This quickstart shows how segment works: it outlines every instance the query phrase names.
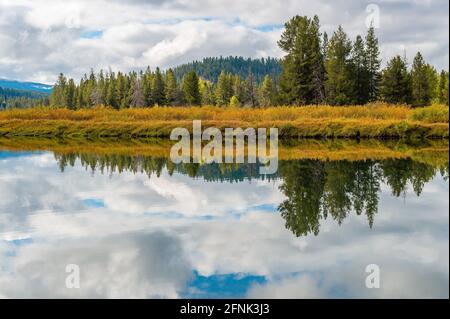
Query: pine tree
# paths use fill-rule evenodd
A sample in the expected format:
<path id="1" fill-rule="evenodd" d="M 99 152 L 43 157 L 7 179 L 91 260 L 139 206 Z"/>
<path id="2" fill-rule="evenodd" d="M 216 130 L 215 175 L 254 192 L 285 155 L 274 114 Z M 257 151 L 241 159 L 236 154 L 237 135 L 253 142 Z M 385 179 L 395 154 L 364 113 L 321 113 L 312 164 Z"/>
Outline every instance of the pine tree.
<path id="1" fill-rule="evenodd" d="M 245 89 L 243 85 L 243 83 L 240 76 L 238 75 L 234 75 L 233 80 L 233 93 L 239 101 L 243 101 L 245 98 Z"/>
<path id="2" fill-rule="evenodd" d="M 179 97 L 177 83 L 175 76 L 175 75 L 172 69 L 170 69 L 166 72 L 165 81 L 165 98 L 167 105 L 171 105 L 171 106 L 175 105 L 179 103 Z"/>
<path id="3" fill-rule="evenodd" d="M 260 105 L 265 107 L 274 105 L 274 89 L 273 84 L 271 78 L 267 75 L 266 75 L 263 82 L 260 87 L 259 94 L 259 103 Z"/>
<path id="4" fill-rule="evenodd" d="M 68 83 L 67 84 L 64 89 L 64 106 L 65 106 L 70 109 L 75 109 L 75 89 L 76 91 L 75 83 L 73 79 L 69 79 Z"/>
<path id="5" fill-rule="evenodd" d="M 306 105 L 304 104 L 320 103 L 324 96 L 324 91 L 323 84 L 325 75 L 321 42 L 321 35 L 319 31 L 319 20 L 316 15 L 313 20 L 306 17 L 296 16 L 285 24 L 285 29 L 278 44 L 283 51 L 287 53 L 282 62 L 282 72 L 280 80 L 280 85 L 283 98 L 287 104 Z"/>
<path id="6" fill-rule="evenodd" d="M 188 105 L 200 105 L 201 101 L 201 99 L 199 87 L 199 80 L 197 75 L 195 71 L 190 72 L 184 76 L 183 81 L 182 87 L 184 95 L 185 100 Z"/>
<path id="7" fill-rule="evenodd" d="M 155 103 L 152 90 L 153 86 L 153 81 L 154 77 L 149 67 L 147 67 L 146 71 L 138 76 L 141 78 L 141 82 L 144 96 L 145 104 L 145 106 L 150 107 L 154 105 Z"/>
<path id="8" fill-rule="evenodd" d="M 406 62 L 400 56 L 396 56 L 389 61 L 387 65 L 382 74 L 381 88 L 380 92 L 383 100 L 388 103 L 399 104 L 409 104 L 411 100 L 411 78 L 408 72 Z"/>
<path id="9" fill-rule="evenodd" d="M 50 99 L 50 105 L 53 107 L 66 107 L 64 97 L 65 88 L 67 84 L 67 80 L 65 76 L 61 73 L 60 73 L 57 81 L 53 88 L 52 93 Z"/>
<path id="10" fill-rule="evenodd" d="M 356 103 L 362 105 L 367 103 L 370 99 L 369 95 L 370 87 L 369 74 L 368 65 L 365 47 L 362 37 L 358 35 L 354 43 L 353 48 L 352 57 L 354 72 L 355 91 L 356 97 Z"/>
<path id="11" fill-rule="evenodd" d="M 216 87 L 215 95 L 216 99 L 216 104 L 219 106 L 225 106 L 229 104 L 230 98 L 231 98 L 233 94 L 232 81 L 231 77 L 223 71 L 222 71 L 218 79 L 218 81 Z"/>
<path id="12" fill-rule="evenodd" d="M 381 62 L 379 56 L 380 54 L 378 44 L 378 40 L 375 34 L 375 30 L 373 26 L 371 26 L 368 31 L 366 38 L 366 63 L 367 63 L 366 67 L 368 74 L 368 101 L 372 102 L 377 100 L 379 96 L 379 88 L 381 76 L 380 72 Z"/>
<path id="13" fill-rule="evenodd" d="M 352 44 L 341 26 L 339 26 L 338 30 L 335 32 L 330 40 L 328 47 L 326 66 L 327 78 L 325 85 L 327 95 L 328 103 L 332 105 L 339 105 L 354 104 L 356 99 L 355 97 L 354 80 L 352 77 L 353 69 L 353 64 L 351 58 Z"/>
<path id="14" fill-rule="evenodd" d="M 156 105 L 165 105 L 165 93 L 164 82 L 163 77 L 159 68 L 156 68 L 155 75 L 154 73 L 152 84 L 152 95 L 153 103 Z"/>
<path id="15" fill-rule="evenodd" d="M 257 96 L 257 92 L 255 80 L 252 72 L 251 71 L 244 82 L 245 100 L 245 105 L 250 105 L 248 106 L 254 107 L 258 106 Z"/>
<path id="16" fill-rule="evenodd" d="M 204 105 L 214 105 L 215 103 L 215 89 L 213 83 L 204 79 L 200 78 L 199 81 L 199 87 L 201 98 L 201 104 Z"/>
<path id="17" fill-rule="evenodd" d="M 114 72 L 110 72 L 109 79 L 107 83 L 106 103 L 107 105 L 117 109 L 119 108 L 119 104 L 117 99 L 116 90 L 116 80 Z"/>
<path id="18" fill-rule="evenodd" d="M 429 104 L 431 99 L 429 94 L 430 92 L 428 79 L 427 72 L 427 68 L 425 63 L 423 57 L 419 51 L 415 57 L 413 63 L 411 74 L 412 80 L 412 99 L 413 97 L 412 104 L 415 106 L 424 106 Z"/>
<path id="19" fill-rule="evenodd" d="M 439 81 L 437 97 L 439 103 L 445 105 L 449 105 L 449 85 L 448 87 L 449 81 L 449 73 L 443 70 L 442 70 L 439 77 Z"/>

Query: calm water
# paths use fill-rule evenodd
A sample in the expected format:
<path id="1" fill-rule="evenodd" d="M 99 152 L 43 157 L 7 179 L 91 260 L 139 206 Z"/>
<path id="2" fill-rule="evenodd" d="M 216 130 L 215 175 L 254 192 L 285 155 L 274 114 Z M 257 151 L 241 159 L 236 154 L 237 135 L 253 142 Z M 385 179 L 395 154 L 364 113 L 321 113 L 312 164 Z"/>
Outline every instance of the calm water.
<path id="1" fill-rule="evenodd" d="M 444 164 L 409 159 L 374 161 L 329 161 L 307 160 L 281 161 L 277 175 L 261 178 L 255 165 L 226 166 L 212 165 L 171 165 L 165 158 L 44 152 L 20 152 L 0 151 L 0 297 L 213 298 L 231 297 L 246 298 L 391 298 L 430 297 L 449 298 L 449 206 L 448 159 Z M 380 268 L 380 289 L 366 288 L 366 267 L 374 263 Z M 66 265 L 77 264 L 80 270 L 80 289 L 68 289 Z"/>

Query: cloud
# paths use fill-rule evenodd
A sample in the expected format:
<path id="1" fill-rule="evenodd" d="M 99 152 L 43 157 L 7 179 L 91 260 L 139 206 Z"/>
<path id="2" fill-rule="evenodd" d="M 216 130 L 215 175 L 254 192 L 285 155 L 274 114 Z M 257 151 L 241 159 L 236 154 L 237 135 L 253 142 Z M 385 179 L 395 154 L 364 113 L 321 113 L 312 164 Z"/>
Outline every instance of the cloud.
<path id="1" fill-rule="evenodd" d="M 19 248 L 11 264 L 6 267 L 11 271 L 7 277 L 0 270 L 0 294 L 4 294 L 10 298 L 162 298 L 176 298 L 191 276 L 191 269 L 178 239 L 163 232 L 149 233 L 125 234 L 97 239 L 93 242 L 64 240 L 57 243 L 32 243 Z M 70 289 L 66 287 L 66 279 L 69 274 L 66 271 L 66 266 L 76 264 L 80 270 L 80 289 Z"/>
<path id="2" fill-rule="evenodd" d="M 324 30 L 330 33 L 341 23 L 352 37 L 366 32 L 366 3 L 359 1 L 322 1 L 292 0 L 279 2 L 246 0 L 242 1 L 213 1 L 158 0 L 148 1 L 141 0 L 129 1 L 81 0 L 61 1 L 0 0 L 0 73 L 2 77 L 53 83 L 60 71 L 74 77 L 79 77 L 93 68 L 109 68 L 125 71 L 143 68 L 147 66 L 165 68 L 209 56 L 239 55 L 257 58 L 267 56 L 281 57 L 282 53 L 276 45 L 283 24 L 295 14 L 310 15 L 319 14 Z M 422 50 L 426 59 L 439 68 L 448 68 L 448 1 L 442 0 L 421 1 L 382 0 L 375 2 L 380 8 L 380 26 L 378 30 L 384 60 L 393 55 L 406 53 L 410 61 L 417 50 Z"/>

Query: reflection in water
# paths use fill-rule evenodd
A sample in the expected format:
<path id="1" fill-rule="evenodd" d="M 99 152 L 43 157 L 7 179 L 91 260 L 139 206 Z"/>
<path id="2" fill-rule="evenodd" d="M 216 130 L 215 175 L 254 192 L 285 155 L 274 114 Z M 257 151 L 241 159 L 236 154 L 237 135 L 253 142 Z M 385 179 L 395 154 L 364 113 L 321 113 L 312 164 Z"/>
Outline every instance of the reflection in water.
<path id="1" fill-rule="evenodd" d="M 277 175 L 264 176 L 258 175 L 258 164 L 227 165 L 171 164 L 159 148 L 154 154 L 151 144 L 145 147 L 146 156 L 116 147 L 118 151 L 72 149 L 60 144 L 53 152 L 0 152 L 0 298 L 18 297 L 207 298 L 240 297 L 261 298 L 394 298 L 429 297 L 448 298 L 448 153 L 408 149 L 407 156 L 395 148 L 371 158 L 363 145 L 358 146 L 358 156 L 348 156 L 355 148 L 343 147 L 334 153 L 317 146 L 305 157 L 301 150 L 282 154 Z M 372 262 L 381 267 L 381 289 L 367 289 L 365 267 Z M 80 289 L 66 289 L 66 264 L 80 265 L 82 277 Z"/>
<path id="2" fill-rule="evenodd" d="M 424 163 L 410 159 L 398 159 L 354 161 L 324 161 L 308 159 L 300 160 L 280 161 L 278 174 L 270 175 L 259 175 L 259 164 L 212 164 L 204 165 L 191 163 L 187 164 L 173 164 L 169 159 L 146 156 L 104 155 L 77 153 L 55 154 L 55 157 L 62 172 L 68 165 L 74 166 L 78 157 L 82 165 L 93 173 L 97 171 L 110 174 L 128 171 L 135 173 L 145 173 L 150 177 L 155 174 L 158 178 L 165 168 L 171 176 L 176 172 L 195 178 L 200 178 L 208 182 L 240 182 L 254 179 L 269 180 L 280 179 L 282 183 L 280 189 L 286 198 L 277 208 L 286 223 L 286 228 L 292 231 L 297 237 L 311 234 L 318 235 L 321 220 L 326 220 L 329 216 L 340 225 L 352 211 L 358 215 L 364 214 L 367 218 L 368 224 L 372 228 L 378 208 L 380 189 L 382 181 L 389 186 L 394 196 L 399 197 L 406 192 L 409 183 L 419 197 L 424 186 L 438 173 L 447 181 L 449 174 L 448 162 L 439 164 Z"/>

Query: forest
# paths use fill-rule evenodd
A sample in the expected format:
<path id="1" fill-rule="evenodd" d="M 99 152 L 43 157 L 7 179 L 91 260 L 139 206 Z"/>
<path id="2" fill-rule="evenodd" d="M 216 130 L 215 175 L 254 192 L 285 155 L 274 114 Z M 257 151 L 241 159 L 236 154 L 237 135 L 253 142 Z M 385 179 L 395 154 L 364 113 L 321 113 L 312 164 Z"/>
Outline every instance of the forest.
<path id="1" fill-rule="evenodd" d="M 49 95 L 44 93 L 35 92 L 17 89 L 5 88 L 0 87 L 0 109 L 15 108 L 26 108 L 38 106 L 49 106 Z"/>
<path id="2" fill-rule="evenodd" d="M 415 106 L 426 106 L 434 103 L 448 105 L 448 70 L 439 71 L 425 60 L 421 53 L 417 52 L 411 64 L 401 55 L 393 56 L 382 70 L 378 40 L 373 27 L 369 28 L 367 34 L 351 39 L 340 25 L 330 38 L 327 33 L 321 33 L 319 17 L 296 16 L 287 22 L 278 44 L 286 54 L 281 61 L 274 59 L 250 60 L 236 57 L 206 59 L 163 71 L 159 68 L 126 73 L 100 70 L 97 74 L 93 70 L 78 81 L 60 74 L 50 97 L 50 106 L 55 107 L 65 107 L 71 109 L 87 108 L 102 105 L 116 109 L 162 106 L 194 106 L 207 105 L 245 107 L 263 107 L 279 105 L 362 105 L 377 101 L 382 101 L 392 104 L 405 104 Z"/>

